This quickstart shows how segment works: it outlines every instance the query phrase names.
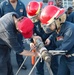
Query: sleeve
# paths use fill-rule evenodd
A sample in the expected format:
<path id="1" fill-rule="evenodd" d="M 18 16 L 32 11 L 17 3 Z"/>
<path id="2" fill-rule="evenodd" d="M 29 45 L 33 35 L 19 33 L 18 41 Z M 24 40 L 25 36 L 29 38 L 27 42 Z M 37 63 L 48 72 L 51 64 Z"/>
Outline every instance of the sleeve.
<path id="1" fill-rule="evenodd" d="M 0 18 L 1 16 L 1 7 L 0 9 Z"/>
<path id="2" fill-rule="evenodd" d="M 71 50 L 71 49 L 74 45 L 74 34 L 73 29 L 69 29 L 71 28 L 67 29 L 64 35 L 63 41 L 61 45 L 59 45 L 61 46 L 55 49 L 57 50 L 63 50 L 67 51 Z"/>
<path id="3" fill-rule="evenodd" d="M 42 36 L 42 40 L 45 41 L 50 35 L 51 34 L 47 34 L 45 32 Z"/>
<path id="4" fill-rule="evenodd" d="M 43 34 L 39 31 L 39 27 L 36 27 L 35 23 L 34 22 L 35 27 L 34 25 L 34 33 L 35 33 L 40 36 Z"/>
<path id="5" fill-rule="evenodd" d="M 67 21 L 74 23 L 74 16 L 73 18 L 74 14 L 74 13 L 71 13 L 68 17 Z"/>
<path id="6" fill-rule="evenodd" d="M 4 9 L 3 11 L 5 2 L 4 1 L 0 3 L 0 8 L 1 14 L 0 12 L 1 18 L 4 14 Z"/>
<path id="7" fill-rule="evenodd" d="M 52 43 L 53 39 L 55 39 L 56 35 L 56 32 L 52 32 L 48 38 Z"/>
<path id="8" fill-rule="evenodd" d="M 24 4 L 22 3 L 24 11 L 23 12 L 23 16 L 26 16 L 27 17 L 26 9 Z"/>

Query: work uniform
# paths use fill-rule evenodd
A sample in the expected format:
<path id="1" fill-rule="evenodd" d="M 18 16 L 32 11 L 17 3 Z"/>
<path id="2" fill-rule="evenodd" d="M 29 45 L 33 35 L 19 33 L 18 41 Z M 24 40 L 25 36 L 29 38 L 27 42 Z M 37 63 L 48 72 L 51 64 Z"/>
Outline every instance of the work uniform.
<path id="1" fill-rule="evenodd" d="M 40 24 L 41 24 L 39 20 L 35 22 L 34 23 L 34 35 L 40 36 L 42 39 L 44 43 L 45 41 L 49 36 L 51 34 L 46 34 L 42 28 Z M 36 74 L 39 75 L 44 75 L 44 60 L 40 61 L 42 60 L 40 60 L 37 65 L 36 68 Z M 49 48 L 47 45 L 47 50 Z M 51 47 L 51 46 L 50 45 L 50 47 Z"/>
<path id="2" fill-rule="evenodd" d="M 14 21 L 12 16 L 15 15 L 17 18 L 17 14 L 13 12 L 11 13 L 9 13 L 0 18 L 0 75 L 13 75 L 11 63 L 10 56 L 10 51 L 9 50 L 13 49 L 14 50 L 18 53 L 21 53 L 22 52 L 24 48 L 23 47 L 19 42 L 17 38 L 17 32 Z"/>
<path id="3" fill-rule="evenodd" d="M 19 16 L 20 18 L 22 16 L 26 16 L 26 12 L 25 5 L 19 0 L 17 2 L 17 4 L 16 9 L 14 9 L 10 2 L 8 1 L 10 0 L 6 0 L 2 2 L 1 2 L 0 6 L 1 12 L 1 16 L 3 16 L 3 15 L 8 13 L 9 12 L 16 12 Z"/>
<path id="4" fill-rule="evenodd" d="M 17 1 L 17 5 L 15 9 L 13 7 L 9 1 L 10 0 L 6 0 L 2 2 L 1 3 L 1 7 L 0 5 L 1 9 L 1 16 L 2 16 L 10 12 L 15 12 L 20 16 L 18 17 L 25 16 L 26 16 L 26 10 L 24 4 L 19 0 Z M 17 54 L 16 55 L 16 59 L 19 67 L 21 65 L 24 60 L 22 56 Z M 17 34 L 19 42 L 22 44 L 23 47 L 23 36 L 19 33 Z"/>
<path id="5" fill-rule="evenodd" d="M 51 43 L 53 41 L 55 43 L 56 47 L 55 51 L 56 50 L 62 50 L 67 51 L 66 55 L 61 56 L 60 61 L 59 67 L 58 70 L 58 74 L 56 75 L 74 75 L 74 24 L 71 23 L 66 21 L 66 22 L 61 25 L 61 29 L 59 33 L 58 34 L 55 32 L 52 37 L 51 39 L 50 37 Z M 53 67 L 54 67 L 54 66 L 53 65 Z"/>
<path id="6" fill-rule="evenodd" d="M 74 17 L 74 12 L 73 12 L 68 16 L 67 21 L 68 21 L 72 23 L 74 23 L 74 19 L 73 15 Z"/>

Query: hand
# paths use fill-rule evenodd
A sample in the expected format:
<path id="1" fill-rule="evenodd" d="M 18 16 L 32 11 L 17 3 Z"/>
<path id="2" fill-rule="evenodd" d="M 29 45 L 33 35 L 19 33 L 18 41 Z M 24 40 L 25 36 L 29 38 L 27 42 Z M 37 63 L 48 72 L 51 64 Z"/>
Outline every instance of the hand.
<path id="1" fill-rule="evenodd" d="M 49 45 L 50 44 L 50 40 L 48 39 L 46 39 L 45 44 L 45 45 Z"/>
<path id="2" fill-rule="evenodd" d="M 30 43 L 30 48 L 32 49 L 36 48 L 35 47 L 34 43 Z"/>
<path id="3" fill-rule="evenodd" d="M 33 36 L 34 45 L 35 43 L 36 45 L 36 41 L 39 39 L 42 40 L 40 36 Z"/>

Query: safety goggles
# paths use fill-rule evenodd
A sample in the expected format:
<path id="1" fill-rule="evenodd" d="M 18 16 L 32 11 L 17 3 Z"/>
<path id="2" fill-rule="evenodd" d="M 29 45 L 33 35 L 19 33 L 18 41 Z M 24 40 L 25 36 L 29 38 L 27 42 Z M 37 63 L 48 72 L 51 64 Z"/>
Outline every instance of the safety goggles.
<path id="1" fill-rule="evenodd" d="M 51 33 L 54 32 L 50 29 L 51 25 L 55 24 L 55 21 L 54 21 L 50 24 L 41 24 L 41 26 L 45 32 L 46 33 Z"/>

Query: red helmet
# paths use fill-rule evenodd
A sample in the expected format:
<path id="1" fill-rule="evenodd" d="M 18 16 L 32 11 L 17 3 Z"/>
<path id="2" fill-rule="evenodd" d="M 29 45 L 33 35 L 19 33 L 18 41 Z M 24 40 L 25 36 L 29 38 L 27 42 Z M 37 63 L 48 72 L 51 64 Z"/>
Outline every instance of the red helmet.
<path id="1" fill-rule="evenodd" d="M 48 4 L 49 5 L 54 5 L 54 2 L 53 1 L 49 1 Z"/>
<path id="2" fill-rule="evenodd" d="M 24 18 L 20 20 L 17 24 L 17 28 L 21 33 L 23 36 L 23 37 L 27 38 L 31 38 L 32 37 L 34 25 L 30 19 L 26 17 L 24 17 Z"/>
<path id="3" fill-rule="evenodd" d="M 39 12 L 42 7 L 43 3 L 42 2 L 30 1 L 32 2 L 28 2 L 30 3 L 28 4 L 26 9 L 29 16 L 33 16 L 39 13 Z"/>
<path id="4" fill-rule="evenodd" d="M 65 11 L 65 9 L 56 7 L 57 6 L 51 5 L 49 5 L 45 7 L 42 11 L 40 16 L 40 20 L 42 24 L 49 24 L 53 22 L 55 17 L 56 18 L 57 18 L 62 15 Z"/>

